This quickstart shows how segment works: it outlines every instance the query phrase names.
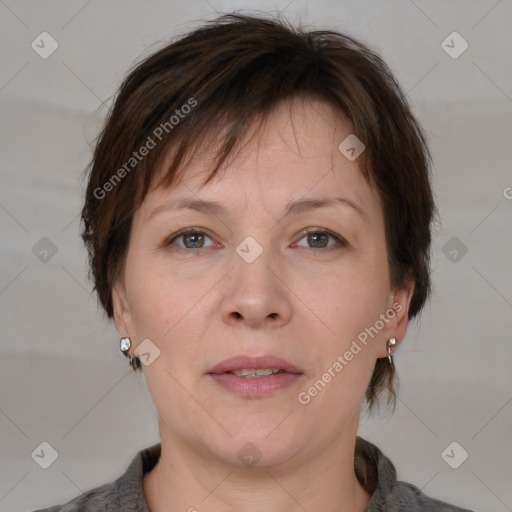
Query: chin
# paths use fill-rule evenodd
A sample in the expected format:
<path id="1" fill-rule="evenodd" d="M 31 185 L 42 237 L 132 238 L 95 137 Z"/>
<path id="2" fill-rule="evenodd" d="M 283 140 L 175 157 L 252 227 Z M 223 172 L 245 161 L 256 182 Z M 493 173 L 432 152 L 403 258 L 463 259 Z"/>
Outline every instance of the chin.
<path id="1" fill-rule="evenodd" d="M 211 446 L 218 457 L 228 463 L 239 467 L 256 468 L 269 468 L 288 462 L 298 451 L 298 440 L 291 440 L 291 433 L 281 429 L 275 429 L 279 422 L 274 422 L 271 427 L 270 425 L 262 429 L 246 427 L 241 431 L 229 430 L 233 436 L 226 444 L 225 435 L 220 441 L 221 445 Z"/>
<path id="2" fill-rule="evenodd" d="M 295 451 L 292 446 L 284 445 L 282 441 L 274 442 L 269 442 L 268 440 L 255 442 L 247 441 L 242 442 L 239 446 L 234 446 L 234 452 L 229 453 L 229 463 L 234 465 L 240 468 L 244 468 L 256 470 L 261 469 L 269 469 L 283 464 L 289 461 L 294 455 Z"/>

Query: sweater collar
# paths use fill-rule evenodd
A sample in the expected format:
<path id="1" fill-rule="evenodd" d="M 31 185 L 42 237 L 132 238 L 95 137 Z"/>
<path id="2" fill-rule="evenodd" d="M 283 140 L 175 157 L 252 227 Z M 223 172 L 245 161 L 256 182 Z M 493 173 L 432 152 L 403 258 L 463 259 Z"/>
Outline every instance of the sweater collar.
<path id="1" fill-rule="evenodd" d="M 365 512 L 372 512 L 385 496 L 390 493 L 397 480 L 395 467 L 392 463 L 376 446 L 357 435 L 355 447 L 354 467 L 357 478 L 366 490 L 370 493 L 371 497 Z M 144 496 L 143 485 L 143 477 L 155 467 L 161 455 L 161 442 L 139 451 L 124 474 L 113 483 L 113 491 L 118 495 L 119 510 L 135 510 L 145 512 L 150 512 Z"/>

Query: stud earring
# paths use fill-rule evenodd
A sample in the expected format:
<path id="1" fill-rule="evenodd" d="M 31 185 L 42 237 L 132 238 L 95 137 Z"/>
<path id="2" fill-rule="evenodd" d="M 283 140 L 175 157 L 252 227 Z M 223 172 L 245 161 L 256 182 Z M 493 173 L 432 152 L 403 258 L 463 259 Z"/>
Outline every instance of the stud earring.
<path id="1" fill-rule="evenodd" d="M 126 357 L 130 357 L 128 352 L 131 347 L 131 341 L 129 337 L 124 337 L 120 339 L 120 349 Z"/>
<path id="2" fill-rule="evenodd" d="M 131 357 L 129 354 L 129 350 L 131 347 L 131 341 L 129 337 L 124 337 L 120 339 L 120 349 L 123 354 L 127 357 L 129 358 L 129 364 L 133 369 L 135 372 L 140 366 L 140 362 L 137 357 Z"/>
<path id="3" fill-rule="evenodd" d="M 388 358 L 390 365 L 393 365 L 392 354 L 392 347 L 396 345 L 396 338 L 393 337 L 388 340 L 387 345 Z"/>

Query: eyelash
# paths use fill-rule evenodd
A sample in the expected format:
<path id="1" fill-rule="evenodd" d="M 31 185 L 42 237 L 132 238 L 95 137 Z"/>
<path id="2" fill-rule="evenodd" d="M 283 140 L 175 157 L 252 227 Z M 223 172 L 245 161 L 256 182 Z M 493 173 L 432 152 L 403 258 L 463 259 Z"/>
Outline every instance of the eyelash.
<path id="1" fill-rule="evenodd" d="M 321 248 L 310 247 L 306 247 L 306 249 L 310 249 L 316 251 L 327 251 L 347 247 L 348 245 L 347 241 L 339 235 L 328 230 L 307 228 L 306 232 L 303 235 L 297 242 L 298 242 L 309 235 L 314 234 L 326 234 L 335 240 L 340 245 L 337 247 L 333 246 Z M 174 242 L 176 240 L 190 234 L 201 234 L 206 236 L 211 239 L 211 237 L 203 230 L 195 228 L 187 228 L 173 235 L 165 242 L 165 246 L 171 246 Z M 173 249 L 187 252 L 196 251 L 203 249 L 208 249 L 213 247 L 186 248 L 180 247 L 176 247 Z"/>

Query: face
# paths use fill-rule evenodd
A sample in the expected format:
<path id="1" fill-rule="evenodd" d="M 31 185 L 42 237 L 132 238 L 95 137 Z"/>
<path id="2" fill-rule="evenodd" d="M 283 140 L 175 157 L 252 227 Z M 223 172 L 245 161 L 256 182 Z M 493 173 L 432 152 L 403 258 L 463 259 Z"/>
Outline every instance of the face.
<path id="1" fill-rule="evenodd" d="M 325 103 L 312 101 L 280 105 L 268 120 L 263 131 L 211 182 L 203 186 L 208 170 L 209 155 L 199 154 L 185 172 L 181 181 L 166 189 L 153 187 L 134 216 L 124 275 L 113 291 L 116 326 L 121 335 L 130 335 L 135 349 L 144 339 L 149 365 L 142 365 L 147 384 L 158 413 L 161 438 L 206 457 L 240 466 L 243 449 L 261 454 L 260 466 L 304 460 L 347 435 L 355 436 L 363 397 L 377 358 L 387 356 L 386 341 L 393 336 L 400 342 L 406 331 L 408 305 L 414 287 L 399 291 L 391 290 L 387 257 L 383 214 L 377 192 L 367 184 L 357 165 L 338 150 L 338 146 L 351 132 L 351 127 Z M 219 363 L 238 355 L 253 357 L 276 356 L 294 366 L 296 371 L 254 378 L 225 374 L 210 374 Z M 186 207 L 177 200 L 217 202 L 216 209 Z M 265 361 L 260 368 L 286 366 L 283 362 Z M 326 200 L 339 199 L 320 206 L 309 200 Z M 251 368 L 250 362 L 238 363 L 237 368 Z"/>

